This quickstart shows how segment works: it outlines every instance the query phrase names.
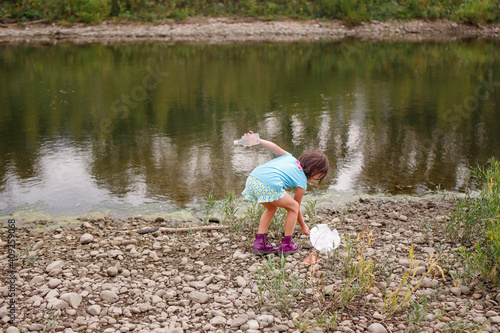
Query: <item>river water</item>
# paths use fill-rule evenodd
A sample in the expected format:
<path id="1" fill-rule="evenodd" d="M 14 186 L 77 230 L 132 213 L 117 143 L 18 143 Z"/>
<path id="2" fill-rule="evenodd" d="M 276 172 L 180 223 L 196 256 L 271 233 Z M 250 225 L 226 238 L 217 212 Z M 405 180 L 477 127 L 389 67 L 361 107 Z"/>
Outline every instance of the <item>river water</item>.
<path id="1" fill-rule="evenodd" d="M 500 158 L 500 46 L 498 41 L 481 40 L 419 43 L 405 42 L 373 42 L 346 40 L 339 42 L 233 45 L 171 45 L 156 43 L 104 45 L 100 44 L 20 45 L 0 45 L 0 216 L 25 210 L 50 212 L 54 214 L 77 214 L 107 207 L 118 211 L 146 205 L 173 209 L 200 202 L 211 189 L 218 199 L 231 190 L 239 196 L 249 171 L 273 157 L 265 149 L 236 147 L 232 143 L 249 129 L 274 142 L 297 157 L 309 149 L 320 148 L 329 156 L 331 171 L 322 186 L 310 188 L 315 193 L 402 193 L 419 195 L 436 189 L 464 191 L 470 168 L 487 162 L 490 157 Z"/>

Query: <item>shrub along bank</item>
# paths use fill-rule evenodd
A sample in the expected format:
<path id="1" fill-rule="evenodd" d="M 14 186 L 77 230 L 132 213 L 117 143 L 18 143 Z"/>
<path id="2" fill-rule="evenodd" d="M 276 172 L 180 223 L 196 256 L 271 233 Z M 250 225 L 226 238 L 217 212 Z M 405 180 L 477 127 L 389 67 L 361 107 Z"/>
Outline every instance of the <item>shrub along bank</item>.
<path id="1" fill-rule="evenodd" d="M 190 17 L 251 17 L 263 19 L 314 19 L 325 20 L 338 19 L 349 25 L 354 25 L 375 20 L 402 19 L 448 19 L 461 23 L 480 24 L 498 22 L 500 18 L 500 0 L 42 0 L 20 0 L 12 1 L 0 0 L 0 19 L 4 22 L 21 22 L 43 20 L 48 23 L 52 22 L 69 23 L 79 22 L 88 23 L 96 23 L 107 20 L 155 21 L 165 19 L 184 19 Z"/>
<path id="2" fill-rule="evenodd" d="M 468 243 L 469 247 L 461 249 L 460 254 L 463 259 L 463 265 L 462 278 L 469 279 L 477 277 L 495 284 L 500 284 L 500 162 L 492 157 L 488 167 L 477 167 L 472 174 L 474 180 L 478 187 L 476 191 L 468 191 L 467 196 L 459 201 L 446 228 L 448 234 L 452 240 Z"/>

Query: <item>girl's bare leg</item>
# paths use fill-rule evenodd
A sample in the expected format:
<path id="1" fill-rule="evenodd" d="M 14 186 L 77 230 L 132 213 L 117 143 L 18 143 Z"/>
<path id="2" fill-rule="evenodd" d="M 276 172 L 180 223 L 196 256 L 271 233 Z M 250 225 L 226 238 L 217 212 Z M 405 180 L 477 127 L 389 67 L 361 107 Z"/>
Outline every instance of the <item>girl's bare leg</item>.
<path id="1" fill-rule="evenodd" d="M 289 194 L 287 192 L 284 197 L 272 203 L 277 207 L 281 207 L 287 210 L 287 215 L 285 221 L 285 229 L 284 236 L 291 236 L 295 227 L 297 220 L 300 207 L 299 203 Z"/>
<path id="2" fill-rule="evenodd" d="M 269 201 L 268 203 L 262 203 L 262 205 L 267 208 L 266 209 L 262 215 L 260 221 L 258 230 L 258 234 L 263 234 L 267 233 L 273 218 L 274 214 L 275 214 L 278 207 Z"/>

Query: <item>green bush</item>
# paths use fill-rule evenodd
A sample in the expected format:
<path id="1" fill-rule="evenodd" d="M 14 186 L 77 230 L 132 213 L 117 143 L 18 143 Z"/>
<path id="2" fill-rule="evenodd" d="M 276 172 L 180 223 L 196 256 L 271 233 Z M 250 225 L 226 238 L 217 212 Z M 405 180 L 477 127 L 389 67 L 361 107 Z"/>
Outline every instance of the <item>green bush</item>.
<path id="1" fill-rule="evenodd" d="M 111 8 L 111 4 L 110 0 L 48 0 L 44 1 L 40 0 L 24 0 L 22 1 L 5 1 L 0 4 L 0 12 L 3 18 L 11 18 L 23 21 L 42 19 L 49 21 L 58 21 L 81 22 L 86 23 L 99 22 L 107 18 L 110 14 Z"/>
<path id="2" fill-rule="evenodd" d="M 456 21 L 464 23 L 471 23 L 475 24 L 484 23 L 488 23 L 493 22 L 498 19 L 499 9 L 499 2 L 495 0 L 469 0 L 464 3 L 463 6 L 458 6 L 454 13 L 454 17 Z"/>
<path id="3" fill-rule="evenodd" d="M 474 180 L 478 187 L 479 193 L 475 194 L 472 190 L 469 190 L 465 198 L 459 200 L 449 222 L 446 226 L 447 233 L 452 240 L 460 240 L 469 246 L 461 251 L 463 257 L 467 266 L 465 270 L 475 272 L 486 280 L 496 283 L 500 283 L 500 162 L 492 158 L 489 162 L 489 168 L 478 167 L 472 174 Z"/>
<path id="4" fill-rule="evenodd" d="M 341 19 L 348 25 L 357 25 L 363 22 L 369 21 L 371 17 L 368 1 L 360 0 L 340 0 L 341 4 Z"/>
<path id="5" fill-rule="evenodd" d="M 45 19 L 50 22 L 58 21 L 81 22 L 98 22 L 108 18 L 144 21 L 152 21 L 166 18 L 181 19 L 196 16 L 235 16 L 263 18 L 333 19 L 341 19 L 348 25 L 355 25 L 373 20 L 402 19 L 433 19 L 446 18 L 465 23 L 484 23 L 497 22 L 500 18 L 500 0 L 45 0 L 33 0 L 7 1 L 0 1 L 0 17 L 22 21 Z"/>
<path id="6" fill-rule="evenodd" d="M 76 21 L 80 21 L 85 23 L 98 22 L 103 20 L 108 17 L 110 13 L 111 5 L 109 0 L 68 0 L 67 5 L 72 8 L 73 15 L 70 17 L 74 17 Z"/>
<path id="7" fill-rule="evenodd" d="M 0 3 L 0 18 L 8 18 L 18 20 L 22 22 L 44 18 L 44 14 L 39 10 L 40 6 L 39 1 L 35 0 L 24 0 L 19 2 L 11 1 L 5 1 L 2 3 Z"/>

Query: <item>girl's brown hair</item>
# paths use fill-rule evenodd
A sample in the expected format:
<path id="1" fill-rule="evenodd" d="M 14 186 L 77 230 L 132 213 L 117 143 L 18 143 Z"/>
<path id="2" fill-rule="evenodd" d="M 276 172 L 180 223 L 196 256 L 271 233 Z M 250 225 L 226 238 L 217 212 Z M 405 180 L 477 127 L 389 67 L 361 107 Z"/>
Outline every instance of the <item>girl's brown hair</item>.
<path id="1" fill-rule="evenodd" d="M 329 170 L 329 162 L 327 158 L 324 153 L 319 150 L 314 150 L 300 156 L 298 159 L 303 169 L 305 174 L 308 179 L 318 174 L 322 175 L 319 180 L 318 184 L 320 184 L 327 174 Z"/>

